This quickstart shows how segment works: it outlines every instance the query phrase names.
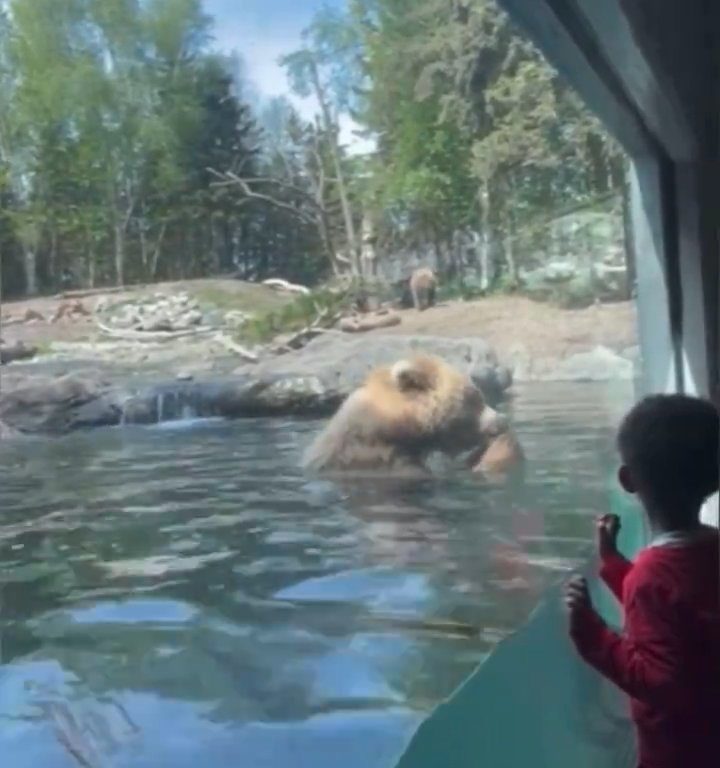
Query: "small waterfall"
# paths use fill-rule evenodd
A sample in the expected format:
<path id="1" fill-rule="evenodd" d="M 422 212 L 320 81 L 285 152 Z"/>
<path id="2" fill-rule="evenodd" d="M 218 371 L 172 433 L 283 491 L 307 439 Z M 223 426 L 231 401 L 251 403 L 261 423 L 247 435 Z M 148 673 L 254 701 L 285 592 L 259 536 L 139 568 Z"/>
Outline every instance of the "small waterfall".
<path id="1" fill-rule="evenodd" d="M 221 402 L 224 389 L 216 384 L 210 383 L 186 383 L 172 383 L 153 388 L 130 397 L 122 404 L 119 422 L 119 426 L 136 425 L 181 425 L 204 419 L 222 417 L 223 413 Z"/>
<path id="2" fill-rule="evenodd" d="M 165 388 L 157 393 L 157 424 L 164 424 L 194 421 L 210 414 L 204 412 L 202 395 L 198 392 L 196 387 L 184 385 L 176 388 Z"/>
<path id="3" fill-rule="evenodd" d="M 161 391 L 157 396 L 157 422 L 161 423 L 165 420 L 164 415 L 165 417 L 165 393 Z"/>

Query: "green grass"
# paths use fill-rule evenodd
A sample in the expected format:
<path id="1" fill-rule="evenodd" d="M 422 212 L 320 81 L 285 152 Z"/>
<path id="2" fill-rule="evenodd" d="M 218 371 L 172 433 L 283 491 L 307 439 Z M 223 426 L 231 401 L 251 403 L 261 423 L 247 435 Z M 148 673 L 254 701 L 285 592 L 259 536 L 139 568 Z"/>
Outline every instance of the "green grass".
<path id="1" fill-rule="evenodd" d="M 189 294 L 195 297 L 203 308 L 220 310 L 225 312 L 235 310 L 250 314 L 259 315 L 280 310 L 294 300 L 291 295 L 281 293 L 261 285 L 236 281 L 227 281 L 223 283 L 216 281 L 204 283 L 189 284 L 186 289 Z"/>
<path id="2" fill-rule="evenodd" d="M 297 332 L 310 325 L 316 320 L 320 312 L 325 312 L 330 317 L 349 307 L 351 300 L 348 292 L 321 288 L 311 292 L 309 295 L 297 296 L 281 308 L 260 314 L 246 323 L 238 332 L 238 338 L 249 343 L 266 343 L 281 334 Z"/>

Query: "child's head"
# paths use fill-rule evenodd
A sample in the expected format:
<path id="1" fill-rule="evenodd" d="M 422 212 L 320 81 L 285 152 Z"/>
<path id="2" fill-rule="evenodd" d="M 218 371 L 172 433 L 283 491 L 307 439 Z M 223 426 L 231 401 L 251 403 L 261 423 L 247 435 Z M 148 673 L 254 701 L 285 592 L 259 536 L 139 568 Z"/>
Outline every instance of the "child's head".
<path id="1" fill-rule="evenodd" d="M 651 395 L 638 403 L 624 418 L 618 434 L 617 442 L 622 464 L 619 480 L 627 492 L 638 494 L 649 514 L 658 523 L 667 527 L 682 527 L 696 522 L 703 502 L 719 488 L 719 471 L 720 415 L 714 406 L 708 401 L 683 395 Z"/>

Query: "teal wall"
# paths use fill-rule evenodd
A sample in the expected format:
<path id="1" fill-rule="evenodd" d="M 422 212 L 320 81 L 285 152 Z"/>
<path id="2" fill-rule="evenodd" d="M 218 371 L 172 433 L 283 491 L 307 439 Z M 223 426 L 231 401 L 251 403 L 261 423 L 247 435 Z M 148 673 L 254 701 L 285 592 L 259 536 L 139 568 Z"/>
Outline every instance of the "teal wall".
<path id="1" fill-rule="evenodd" d="M 634 741 L 624 697 L 577 658 L 568 638 L 561 603 L 561 583 L 557 583 L 548 593 L 525 626 L 498 646 L 486 662 L 444 703 L 420 726 L 397 768 L 589 768 L 633 768 L 635 758 Z M 645 534 L 641 511 L 612 480 L 611 509 L 622 518 L 620 549 L 630 557 L 644 544 Z M 595 603 L 606 620 L 617 626 L 620 621 L 619 609 L 613 597 L 594 575 L 596 566 L 594 555 L 587 571 Z"/>

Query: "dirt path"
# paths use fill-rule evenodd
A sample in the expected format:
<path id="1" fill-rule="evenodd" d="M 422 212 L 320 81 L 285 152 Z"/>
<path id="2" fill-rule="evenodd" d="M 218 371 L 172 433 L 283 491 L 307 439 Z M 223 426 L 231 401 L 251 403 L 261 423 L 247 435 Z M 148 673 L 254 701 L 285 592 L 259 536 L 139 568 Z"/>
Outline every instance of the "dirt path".
<path id="1" fill-rule="evenodd" d="M 402 324 L 379 332 L 384 333 L 456 337 L 463 336 L 480 336 L 492 345 L 501 356 L 520 345 L 538 357 L 559 358 L 586 351 L 601 344 L 615 351 L 621 351 L 637 344 L 634 305 L 630 302 L 600 305 L 578 310 L 568 310 L 516 296 L 495 296 L 471 302 L 454 302 L 432 308 L 421 313 L 409 309 L 402 312 Z"/>

